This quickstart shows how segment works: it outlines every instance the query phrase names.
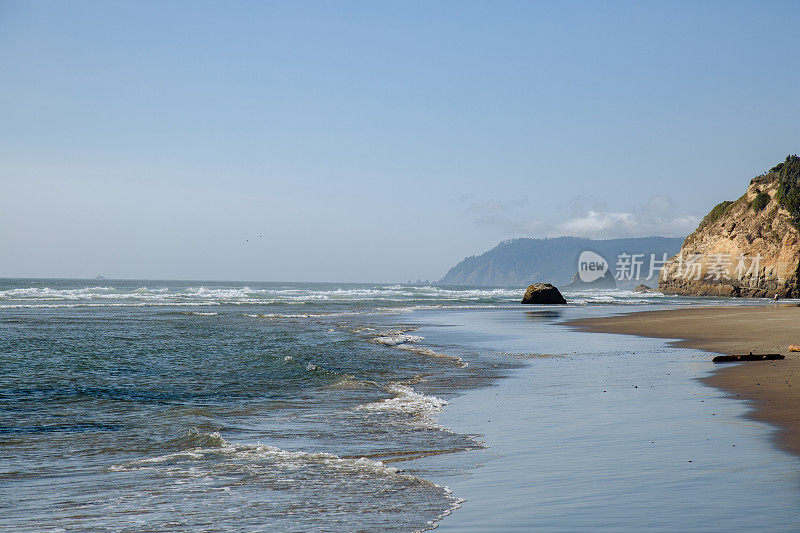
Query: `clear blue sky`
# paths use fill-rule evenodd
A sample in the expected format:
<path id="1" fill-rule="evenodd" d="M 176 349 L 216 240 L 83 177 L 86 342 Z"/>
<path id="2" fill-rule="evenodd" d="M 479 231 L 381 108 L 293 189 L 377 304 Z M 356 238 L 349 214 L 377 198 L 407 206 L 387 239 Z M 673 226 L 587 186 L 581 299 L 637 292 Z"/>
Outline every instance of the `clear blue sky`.
<path id="1" fill-rule="evenodd" d="M 685 235 L 716 202 L 741 196 L 750 178 L 800 149 L 800 3 L 796 2 L 277 2 L 0 2 L 0 276 L 87 276 L 255 280 L 388 281 L 440 277 L 456 262 L 510 237 L 572 234 L 601 237 L 655 234 Z"/>

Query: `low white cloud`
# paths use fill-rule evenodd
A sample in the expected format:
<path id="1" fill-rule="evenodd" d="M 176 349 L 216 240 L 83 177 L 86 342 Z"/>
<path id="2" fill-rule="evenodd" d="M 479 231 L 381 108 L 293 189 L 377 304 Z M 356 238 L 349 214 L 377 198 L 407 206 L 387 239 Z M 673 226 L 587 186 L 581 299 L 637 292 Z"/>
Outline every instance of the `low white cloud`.
<path id="1" fill-rule="evenodd" d="M 478 225 L 498 227 L 510 236 L 535 236 L 542 237 L 571 236 L 593 238 L 614 238 L 656 236 L 685 236 L 692 232 L 698 225 L 700 218 L 694 215 L 678 213 L 675 203 L 667 196 L 654 196 L 644 204 L 628 211 L 607 211 L 596 201 L 592 201 L 592 207 L 585 210 L 586 198 L 576 198 L 570 201 L 572 216 L 560 222 L 548 223 L 527 215 L 524 210 L 530 206 L 526 199 L 507 201 L 492 200 L 481 202 L 472 202 L 465 211 Z"/>
<path id="2" fill-rule="evenodd" d="M 582 216 L 570 219 L 562 223 L 556 225 L 555 232 L 565 235 L 587 237 L 602 236 L 622 234 L 626 236 L 636 229 L 638 224 L 635 216 L 631 213 L 608 213 L 596 211 L 588 211 Z"/>

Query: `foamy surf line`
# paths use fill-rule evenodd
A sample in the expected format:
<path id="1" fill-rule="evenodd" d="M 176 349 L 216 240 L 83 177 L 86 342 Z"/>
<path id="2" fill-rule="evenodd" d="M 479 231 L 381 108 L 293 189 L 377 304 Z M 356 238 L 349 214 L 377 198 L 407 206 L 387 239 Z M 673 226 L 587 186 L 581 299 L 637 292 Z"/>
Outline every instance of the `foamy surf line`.
<path id="1" fill-rule="evenodd" d="M 330 313 L 303 313 L 285 314 L 277 313 L 255 314 L 244 314 L 241 316 L 252 318 L 275 319 L 291 319 L 314 318 L 331 318 L 358 315 L 363 313 L 354 311 L 352 312 Z"/>
<path id="2" fill-rule="evenodd" d="M 468 367 L 468 363 L 458 356 L 445 354 L 441 353 L 426 347 L 418 346 L 407 344 L 400 344 L 395 346 L 396 348 L 416 353 L 430 357 L 441 358 L 449 360 L 455 363 L 462 368 Z"/>
<path id="3" fill-rule="evenodd" d="M 76 288 L 26 287 L 0 290 L 0 300 L 10 304 L 70 302 L 92 300 L 187 301 L 214 301 L 232 304 L 269 304 L 276 303 L 293 304 L 314 303 L 379 302 L 394 303 L 413 302 L 422 307 L 429 305 L 433 307 L 461 302 L 469 308 L 469 302 L 488 301 L 501 301 L 505 303 L 518 299 L 519 290 L 507 289 L 446 289 L 432 286 L 416 287 L 394 285 L 363 288 L 332 289 L 254 288 L 249 286 L 233 287 L 209 287 L 205 286 L 173 288 L 163 287 L 125 287 L 95 286 Z M 410 306 L 383 307 L 379 312 L 403 312 Z"/>
<path id="4" fill-rule="evenodd" d="M 105 302 L 103 303 L 54 303 L 16 304 L 0 304 L 0 309 L 35 309 L 39 308 L 43 309 L 78 308 L 125 308 L 148 307 L 196 307 L 219 306 L 220 302 L 209 301 L 207 302 L 146 302 L 124 303 Z"/>
<path id="5" fill-rule="evenodd" d="M 443 354 L 427 347 L 412 344 L 426 339 L 418 335 L 412 335 L 405 332 L 387 335 L 383 335 L 372 339 L 372 342 L 434 358 L 440 358 L 449 360 L 455 363 L 462 368 L 466 368 L 469 365 L 459 356 Z"/>
<path id="6" fill-rule="evenodd" d="M 446 429 L 441 427 L 435 417 L 449 402 L 435 396 L 429 396 L 416 392 L 413 388 L 398 383 L 394 383 L 388 387 L 388 392 L 394 394 L 393 398 L 388 398 L 367 404 L 359 405 L 354 409 L 358 410 L 380 412 L 400 413 L 410 415 L 412 423 L 434 429 Z"/>
<path id="7" fill-rule="evenodd" d="M 402 344 L 416 342 L 424 339 L 424 337 L 414 335 L 404 334 L 390 335 L 377 337 L 372 340 L 375 342 L 386 346 L 395 347 Z"/>
<path id="8" fill-rule="evenodd" d="M 169 471 L 172 478 L 182 471 L 185 476 L 191 478 L 204 478 L 214 470 L 204 470 L 204 464 L 216 465 L 220 463 L 241 464 L 248 475 L 252 475 L 254 467 L 263 464 L 287 473 L 306 471 L 315 472 L 326 480 L 337 475 L 349 480 L 387 479 L 400 482 L 403 489 L 425 486 L 437 491 L 449 501 L 449 506 L 422 528 L 413 530 L 421 532 L 434 529 L 439 521 L 461 507 L 465 500 L 455 496 L 450 488 L 387 465 L 380 461 L 361 456 L 346 457 L 324 452 L 291 451 L 260 443 L 252 444 L 236 444 L 224 439 L 219 432 L 204 433 L 194 429 L 178 439 L 176 444 L 183 444 L 186 448 L 170 453 L 131 461 L 109 467 L 108 472 L 119 472 L 143 470 Z"/>
<path id="9" fill-rule="evenodd" d="M 265 461 L 274 466 L 291 470 L 302 468 L 321 467 L 351 473 L 366 473 L 383 476 L 400 475 L 411 477 L 394 467 L 388 466 L 381 462 L 362 457 L 352 458 L 344 458 L 333 454 L 320 452 L 289 451 L 273 446 L 262 444 L 235 444 L 223 438 L 218 432 L 204 433 L 195 430 L 188 433 L 181 440 L 197 444 L 197 446 L 158 456 L 136 460 L 120 465 L 112 465 L 109 470 L 116 471 L 135 469 L 151 465 L 166 464 L 174 465 L 181 462 L 193 462 L 222 457 L 229 460 Z"/>

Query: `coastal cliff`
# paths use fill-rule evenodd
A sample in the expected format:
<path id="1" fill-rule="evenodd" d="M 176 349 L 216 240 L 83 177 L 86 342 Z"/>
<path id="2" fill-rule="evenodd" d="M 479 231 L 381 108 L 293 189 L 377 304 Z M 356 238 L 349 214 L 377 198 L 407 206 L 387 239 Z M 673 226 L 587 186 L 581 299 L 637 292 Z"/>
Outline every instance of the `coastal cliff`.
<path id="1" fill-rule="evenodd" d="M 663 265 L 658 288 L 666 294 L 757 297 L 800 297 L 798 278 L 800 274 L 800 166 L 800 157 L 793 155 L 765 173 L 753 179 L 742 197 L 734 201 L 723 202 L 714 207 L 693 233 L 686 238 L 679 253 Z"/>

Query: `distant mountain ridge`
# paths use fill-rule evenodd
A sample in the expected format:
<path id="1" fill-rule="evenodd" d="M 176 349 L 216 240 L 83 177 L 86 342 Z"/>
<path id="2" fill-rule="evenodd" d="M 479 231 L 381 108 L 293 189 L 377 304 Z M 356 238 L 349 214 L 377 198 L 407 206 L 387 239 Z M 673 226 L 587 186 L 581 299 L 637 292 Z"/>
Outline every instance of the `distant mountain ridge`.
<path id="1" fill-rule="evenodd" d="M 558 286 L 567 285 L 576 273 L 578 258 L 582 251 L 591 250 L 601 255 L 608 261 L 610 270 L 614 270 L 618 255 L 623 254 L 643 254 L 642 274 L 646 276 L 649 271 L 651 253 L 660 261 L 664 253 L 670 258 L 680 250 L 684 238 L 651 237 L 598 240 L 573 237 L 543 238 L 520 238 L 504 241 L 483 254 L 468 257 L 450 269 L 438 283 L 448 285 L 501 286 L 525 286 L 537 282 L 548 282 Z"/>

